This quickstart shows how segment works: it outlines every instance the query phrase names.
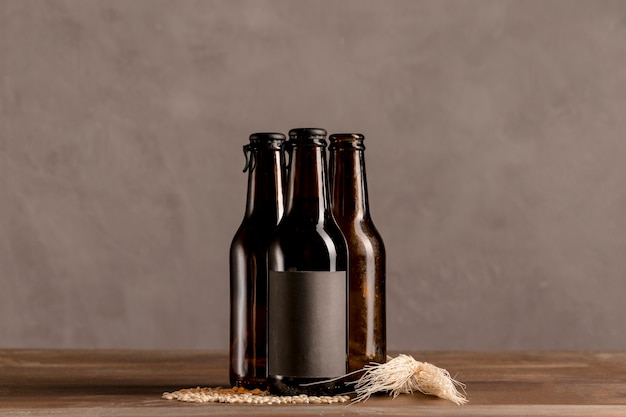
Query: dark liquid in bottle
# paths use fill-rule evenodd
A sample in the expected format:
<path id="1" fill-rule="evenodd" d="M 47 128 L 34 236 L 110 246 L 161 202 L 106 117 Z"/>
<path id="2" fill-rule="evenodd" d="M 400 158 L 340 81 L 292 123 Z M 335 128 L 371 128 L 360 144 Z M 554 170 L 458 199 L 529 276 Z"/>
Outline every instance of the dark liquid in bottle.
<path id="1" fill-rule="evenodd" d="M 386 255 L 383 241 L 370 216 L 365 166 L 363 135 L 347 133 L 330 135 L 330 178 L 333 213 L 347 241 L 349 256 L 349 372 L 359 370 L 371 362 L 382 363 L 386 361 L 385 273 Z"/>
<path id="2" fill-rule="evenodd" d="M 271 237 L 283 213 L 283 205 L 281 149 L 285 136 L 278 133 L 258 133 L 250 136 L 250 144 L 244 147 L 248 159 L 245 170 L 249 170 L 246 210 L 244 218 L 232 241 L 230 249 L 230 292 L 231 303 L 230 336 L 230 363 L 229 372 L 231 385 L 252 389 L 267 389 L 267 334 L 268 282 L 267 251 Z"/>
<path id="3" fill-rule="evenodd" d="M 269 325 L 270 342 L 268 367 L 270 391 L 285 395 L 304 394 L 313 395 L 333 395 L 347 390 L 342 380 L 310 385 L 344 375 L 347 369 L 347 250 L 345 240 L 333 217 L 330 205 L 325 153 L 325 131 L 321 129 L 295 129 L 290 132 L 290 139 L 287 143 L 289 168 L 286 193 L 285 213 L 276 231 L 269 250 L 270 292 Z"/>

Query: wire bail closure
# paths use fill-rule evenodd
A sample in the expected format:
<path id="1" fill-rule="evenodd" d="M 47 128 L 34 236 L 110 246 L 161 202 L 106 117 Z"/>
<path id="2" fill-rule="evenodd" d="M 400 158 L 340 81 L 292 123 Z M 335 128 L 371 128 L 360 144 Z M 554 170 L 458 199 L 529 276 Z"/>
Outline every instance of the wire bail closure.
<path id="1" fill-rule="evenodd" d="M 244 173 L 249 170 L 251 172 L 253 171 L 256 165 L 256 159 L 254 158 L 254 154 L 251 150 L 251 145 L 247 144 L 243 146 L 243 151 L 245 159 L 245 165 L 242 172 L 244 172 Z"/>
<path id="2" fill-rule="evenodd" d="M 289 169 L 291 164 L 291 159 L 289 156 L 289 151 L 292 147 L 292 144 L 289 142 L 285 142 L 281 147 L 281 152 L 282 160 L 285 172 L 288 172 Z"/>

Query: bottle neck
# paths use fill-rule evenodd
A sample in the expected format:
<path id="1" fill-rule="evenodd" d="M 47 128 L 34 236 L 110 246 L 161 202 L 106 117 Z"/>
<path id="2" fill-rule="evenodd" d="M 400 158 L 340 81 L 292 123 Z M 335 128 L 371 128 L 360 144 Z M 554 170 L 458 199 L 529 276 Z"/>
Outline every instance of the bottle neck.
<path id="1" fill-rule="evenodd" d="M 333 213 L 337 219 L 347 219 L 358 220 L 369 219 L 369 210 L 368 195 L 366 185 L 366 175 L 364 153 L 364 149 L 348 148 L 332 149 L 330 156 L 331 187 L 333 206 Z"/>
<path id="2" fill-rule="evenodd" d="M 321 221 L 327 212 L 330 212 L 328 182 L 326 170 L 326 155 L 324 147 L 312 145 L 294 145 L 289 148 L 289 163 L 285 209 L 285 215 L 302 215 L 313 220 Z"/>
<path id="3" fill-rule="evenodd" d="M 283 203 L 283 186 L 281 158 L 281 151 L 277 149 L 264 148 L 251 150 L 250 153 L 247 200 L 245 217 L 249 218 L 257 216 L 280 219 L 283 213 L 284 208 Z"/>

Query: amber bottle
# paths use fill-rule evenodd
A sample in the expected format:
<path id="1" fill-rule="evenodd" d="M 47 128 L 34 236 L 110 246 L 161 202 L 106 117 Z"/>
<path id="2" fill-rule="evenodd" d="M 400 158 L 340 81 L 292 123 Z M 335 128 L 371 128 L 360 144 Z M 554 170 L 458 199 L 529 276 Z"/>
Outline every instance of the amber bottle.
<path id="1" fill-rule="evenodd" d="M 268 284 L 267 251 L 271 237 L 283 213 L 282 145 L 285 140 L 285 135 L 278 133 L 254 133 L 249 138 L 249 144 L 243 147 L 247 162 L 243 172 L 248 172 L 247 202 L 244 218 L 233 239 L 230 248 L 230 382 L 233 386 L 266 389 L 267 385 L 267 312 Z"/>
<path id="2" fill-rule="evenodd" d="M 364 154 L 364 136 L 360 134 L 347 133 L 330 135 L 330 157 L 329 166 L 333 214 L 347 242 L 349 255 L 349 339 L 348 355 L 349 363 L 349 371 L 355 371 L 372 362 L 383 363 L 386 359 L 386 324 L 385 291 L 386 255 L 383 241 L 370 216 Z"/>
<path id="3" fill-rule="evenodd" d="M 322 129 L 294 129 L 289 132 L 289 140 L 285 144 L 288 168 L 284 216 L 277 228 L 269 249 L 269 346 L 268 363 L 270 392 L 287 395 L 301 394 L 327 395 L 346 391 L 342 380 L 325 383 L 320 382 L 345 375 L 347 368 L 347 266 L 348 256 L 345 240 L 333 216 L 330 201 L 326 156 L 326 131 Z"/>

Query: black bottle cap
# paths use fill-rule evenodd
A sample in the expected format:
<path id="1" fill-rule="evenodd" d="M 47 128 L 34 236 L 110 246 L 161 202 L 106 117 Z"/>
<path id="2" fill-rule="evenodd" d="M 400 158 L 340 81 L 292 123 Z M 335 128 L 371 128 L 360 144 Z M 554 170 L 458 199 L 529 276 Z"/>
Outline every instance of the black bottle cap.
<path id="1" fill-rule="evenodd" d="M 255 149 L 260 148 L 264 148 L 268 147 L 272 149 L 280 149 L 282 144 L 286 140 L 286 136 L 284 134 L 275 132 L 258 132 L 250 135 L 249 137 L 250 145 L 245 145 L 250 148 Z"/>
<path id="2" fill-rule="evenodd" d="M 320 128 L 297 128 L 289 130 L 289 142 L 292 144 L 307 145 L 311 145 L 326 146 L 327 142 L 326 141 L 327 130 Z"/>
<path id="3" fill-rule="evenodd" d="M 252 171 L 254 168 L 256 163 L 253 151 L 270 150 L 274 151 L 281 150 L 286 138 L 285 134 L 273 132 L 257 132 L 259 133 L 254 133 L 249 136 L 249 144 L 242 146 L 246 161 L 243 171 L 244 173 L 248 170 Z"/>
<path id="4" fill-rule="evenodd" d="M 289 131 L 289 137 L 297 137 L 302 138 L 309 137 L 311 138 L 321 136 L 326 138 L 327 132 L 324 128 L 294 128 Z"/>
<path id="5" fill-rule="evenodd" d="M 283 141 L 287 138 L 284 134 L 275 132 L 258 132 L 250 135 L 249 139 L 251 143 L 256 142 L 279 141 Z"/>

